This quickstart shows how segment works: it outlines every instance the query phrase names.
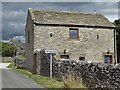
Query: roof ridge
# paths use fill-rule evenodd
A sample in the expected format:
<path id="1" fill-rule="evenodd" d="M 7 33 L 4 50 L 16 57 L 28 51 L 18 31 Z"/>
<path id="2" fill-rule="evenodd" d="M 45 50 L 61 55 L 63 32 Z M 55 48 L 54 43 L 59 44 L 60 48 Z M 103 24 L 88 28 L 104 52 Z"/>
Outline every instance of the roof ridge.
<path id="1" fill-rule="evenodd" d="M 70 13 L 77 14 L 84 14 L 97 15 L 103 15 L 100 13 L 93 13 L 95 12 L 91 13 L 89 12 L 85 12 L 73 11 L 57 11 L 53 10 L 55 11 L 51 10 L 43 10 L 41 9 L 37 10 L 39 9 L 34 10 L 36 9 L 32 10 L 33 11 L 39 11 L 37 12 L 41 11 L 44 12 L 48 12 L 61 13 L 68 13 L 72 14 Z"/>
<path id="2" fill-rule="evenodd" d="M 115 27 L 103 14 L 99 13 L 89 13 L 81 12 L 65 11 L 59 11 L 47 10 L 43 10 L 39 9 L 39 11 L 37 8 L 37 10 L 29 8 L 29 11 L 31 15 L 32 20 L 35 20 L 33 21 L 41 24 L 65 24 L 80 25 L 86 25 L 97 26 L 95 25 L 100 26 L 111 27 Z"/>

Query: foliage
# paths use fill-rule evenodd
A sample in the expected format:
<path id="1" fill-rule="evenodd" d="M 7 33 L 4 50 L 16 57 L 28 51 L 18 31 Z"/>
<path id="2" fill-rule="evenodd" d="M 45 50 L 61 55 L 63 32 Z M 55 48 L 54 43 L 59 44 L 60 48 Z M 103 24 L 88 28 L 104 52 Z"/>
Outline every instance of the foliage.
<path id="1" fill-rule="evenodd" d="M 79 77 L 74 75 L 76 74 L 75 73 L 71 73 L 71 74 L 67 76 L 67 78 L 64 76 L 62 76 L 62 80 L 64 83 L 66 88 L 86 88 L 86 90 L 87 90 L 86 86 L 82 83 L 82 78 Z M 76 76 L 77 79 L 77 80 L 75 79 Z M 77 78 L 79 78 L 81 79 L 79 79 Z"/>
<path id="2" fill-rule="evenodd" d="M 9 63 L 13 62 L 13 60 L 2 60 L 2 63 Z"/>
<path id="3" fill-rule="evenodd" d="M 8 65 L 7 68 L 13 68 L 14 66 L 14 64 L 12 63 Z"/>
<path id="4" fill-rule="evenodd" d="M 15 53 L 18 49 L 18 48 L 13 45 L 9 43 L 6 43 L 2 42 L 2 56 L 5 57 L 13 57 Z"/>
<path id="5" fill-rule="evenodd" d="M 16 57 L 22 60 L 26 57 L 25 56 L 24 54 L 19 54 L 21 55 L 17 55 Z"/>
<path id="6" fill-rule="evenodd" d="M 120 19 L 116 20 L 115 20 L 113 24 L 115 25 L 117 30 L 120 29 Z"/>
<path id="7" fill-rule="evenodd" d="M 120 19 L 116 20 L 115 20 L 113 24 L 116 26 L 117 34 L 120 35 Z"/>
<path id="8" fill-rule="evenodd" d="M 118 55 L 117 60 L 118 58 L 117 62 L 120 63 L 120 19 L 116 20 L 115 20 L 113 24 L 116 26 L 116 30 L 117 34 L 116 38 L 117 42 L 116 40 L 117 44 L 117 57 Z"/>

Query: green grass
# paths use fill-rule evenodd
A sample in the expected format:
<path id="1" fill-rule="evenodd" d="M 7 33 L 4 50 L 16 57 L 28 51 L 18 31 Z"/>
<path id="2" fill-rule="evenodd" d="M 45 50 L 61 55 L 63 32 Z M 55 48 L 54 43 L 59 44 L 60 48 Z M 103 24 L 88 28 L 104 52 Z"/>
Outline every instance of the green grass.
<path id="1" fill-rule="evenodd" d="M 23 69 L 16 69 L 17 71 L 21 73 L 26 75 L 37 83 L 43 86 L 43 87 L 50 88 L 63 88 L 64 87 L 64 83 L 59 81 L 57 81 L 54 79 L 51 80 L 50 78 L 41 76 L 42 75 L 35 75 L 30 72 L 27 71 Z"/>
<path id="2" fill-rule="evenodd" d="M 81 83 L 79 82 L 73 81 L 75 80 L 71 81 L 66 80 L 64 83 L 66 84 L 68 88 L 86 88 L 86 86 L 82 84 L 82 81 Z"/>
<path id="3" fill-rule="evenodd" d="M 22 60 L 23 59 L 26 57 L 22 54 L 21 55 L 17 55 L 16 57 Z"/>
<path id="4" fill-rule="evenodd" d="M 12 63 L 7 67 L 12 68 L 18 72 L 19 72 L 27 76 L 37 83 L 41 85 L 46 88 L 50 88 L 48 89 L 53 88 L 70 88 L 68 89 L 72 88 L 70 89 L 75 88 L 87 88 L 85 87 L 84 87 L 82 83 L 77 83 L 73 81 L 75 80 L 71 81 L 63 81 L 63 82 L 55 80 L 56 79 L 51 79 L 48 77 L 44 77 L 40 75 L 35 75 L 30 72 L 25 70 L 26 69 L 19 68 L 21 67 L 15 68 L 15 67 L 13 63 Z"/>
<path id="5" fill-rule="evenodd" d="M 10 64 L 6 67 L 9 68 L 13 68 L 14 65 L 12 64 Z"/>
<path id="6" fill-rule="evenodd" d="M 13 68 L 11 69 L 15 68 L 14 63 L 15 62 L 10 62 L 12 63 L 8 65 L 7 68 Z"/>
<path id="7" fill-rule="evenodd" d="M 8 67 L 8 68 L 12 68 L 13 70 L 13 67 L 15 71 L 16 69 L 16 71 L 21 73 L 27 76 L 33 80 L 37 83 L 41 85 L 46 88 L 64 88 L 65 87 L 63 82 L 58 81 L 54 79 L 51 79 L 47 77 L 44 77 L 40 75 L 35 75 L 30 72 L 20 68 L 15 68 L 14 64 L 12 62 Z"/>
<path id="8" fill-rule="evenodd" d="M 63 75 L 62 80 L 66 86 L 67 87 L 71 89 L 74 88 L 83 88 L 87 89 L 87 88 L 82 82 L 82 78 L 81 78 L 77 76 L 75 76 L 75 73 L 72 73 L 66 77 L 68 78 L 66 80 L 64 76 Z M 76 80 L 75 77 L 78 78 L 80 79 L 78 80 Z"/>
<path id="9" fill-rule="evenodd" d="M 2 63 L 12 63 L 14 61 L 12 60 L 2 60 Z"/>

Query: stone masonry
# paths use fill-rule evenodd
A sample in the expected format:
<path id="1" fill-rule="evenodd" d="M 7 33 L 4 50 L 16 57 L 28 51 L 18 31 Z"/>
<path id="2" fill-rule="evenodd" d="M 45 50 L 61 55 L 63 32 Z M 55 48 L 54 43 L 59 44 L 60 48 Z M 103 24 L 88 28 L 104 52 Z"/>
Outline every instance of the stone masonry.
<path id="1" fill-rule="evenodd" d="M 26 56 L 25 65 L 26 63 L 25 68 L 30 71 L 34 73 L 36 73 L 36 68 L 38 67 L 39 69 L 39 66 L 37 62 L 39 58 L 39 55 L 36 55 L 36 52 L 42 49 L 47 50 L 57 50 L 57 52 L 54 56 L 58 61 L 61 60 L 61 56 L 66 56 L 66 54 L 69 58 L 69 60 L 78 60 L 82 57 L 86 61 L 100 62 L 104 62 L 105 58 L 105 55 L 111 56 L 112 64 L 116 63 L 116 43 L 115 26 L 102 15 L 97 13 L 90 13 L 70 12 L 63 12 L 53 11 L 35 10 L 29 9 L 28 11 L 28 15 L 26 24 L 25 33 L 26 42 L 25 53 Z M 78 38 L 74 39 L 70 38 L 70 32 L 69 34 L 70 29 L 77 29 L 77 32 Z"/>
<path id="2" fill-rule="evenodd" d="M 52 66 L 53 70 L 52 69 L 53 73 L 52 71 L 53 78 L 54 78 L 61 81 L 70 80 L 72 76 L 72 80 L 75 80 L 76 82 L 77 83 L 82 82 L 87 88 L 91 88 L 92 90 L 96 88 L 111 89 L 116 89 L 114 88 L 119 89 L 120 87 L 120 64 L 113 65 L 109 64 L 101 63 L 97 63 L 95 62 L 89 63 L 85 61 L 79 61 L 73 60 L 69 61 L 67 60 L 58 62 L 54 59 L 53 58 L 53 62 Z M 48 54 L 45 54 L 44 50 L 41 50 L 40 52 L 41 68 L 40 73 L 39 71 L 40 75 L 41 75 L 49 77 L 50 71 L 49 72 L 50 67 L 49 64 L 50 59 Z"/>
<path id="3" fill-rule="evenodd" d="M 79 40 L 73 40 L 69 39 L 69 28 L 71 27 L 62 27 L 56 26 L 58 27 L 46 26 L 37 26 L 35 27 L 34 36 L 34 50 L 38 49 L 36 48 L 47 49 L 54 49 L 58 51 L 58 53 L 56 55 L 57 60 L 60 60 L 60 55 L 64 55 L 64 49 L 66 49 L 66 55 L 69 55 L 70 57 L 70 59 L 78 60 L 80 56 L 84 55 L 86 61 L 91 60 L 96 60 L 93 62 L 104 62 L 104 52 L 107 52 L 107 49 L 111 49 L 110 50 L 113 54 L 113 60 L 114 58 L 114 32 L 113 34 L 114 29 L 111 30 L 111 29 L 93 28 L 81 27 L 73 27 L 79 29 L 79 36 L 80 36 Z M 53 33 L 53 37 L 50 37 L 49 34 L 51 32 Z M 99 35 L 99 39 L 95 38 L 98 36 L 96 35 Z"/>
<path id="4" fill-rule="evenodd" d="M 82 78 L 82 83 L 88 87 L 89 88 L 110 88 L 108 89 L 120 88 L 120 65 L 116 66 L 102 63 L 93 63 L 81 62 L 77 62 L 73 60 L 74 61 L 64 61 L 60 63 L 60 66 L 59 64 L 54 62 L 53 71 L 54 72 L 53 75 L 54 76 L 59 79 L 61 79 L 63 76 L 67 78 L 70 74 L 74 73 L 76 77 L 73 78 L 76 78 L 78 77 L 78 79 Z"/>
<path id="5" fill-rule="evenodd" d="M 75 77 L 73 77 L 78 79 L 78 80 L 82 79 L 82 83 L 88 87 L 89 88 L 106 88 L 111 89 L 120 88 L 120 65 L 117 65 L 117 66 L 101 63 L 93 63 L 81 62 L 77 62 L 73 60 L 74 61 L 64 61 L 59 64 L 59 63 L 54 62 L 53 67 L 53 76 L 55 76 L 55 78 L 63 80 L 62 79 L 63 77 L 67 77 L 66 78 L 73 73 L 74 73 Z"/>

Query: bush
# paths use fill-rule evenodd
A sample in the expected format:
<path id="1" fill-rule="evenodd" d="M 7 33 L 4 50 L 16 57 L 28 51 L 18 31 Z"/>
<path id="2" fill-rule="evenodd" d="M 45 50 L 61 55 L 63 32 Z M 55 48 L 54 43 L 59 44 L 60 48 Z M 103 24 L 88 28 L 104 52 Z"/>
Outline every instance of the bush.
<path id="1" fill-rule="evenodd" d="M 6 43 L 2 42 L 2 56 L 5 57 L 13 57 L 16 52 L 18 49 L 17 47 L 9 43 Z"/>

